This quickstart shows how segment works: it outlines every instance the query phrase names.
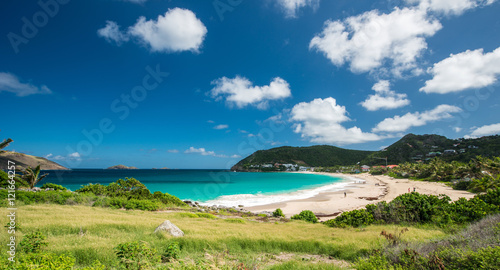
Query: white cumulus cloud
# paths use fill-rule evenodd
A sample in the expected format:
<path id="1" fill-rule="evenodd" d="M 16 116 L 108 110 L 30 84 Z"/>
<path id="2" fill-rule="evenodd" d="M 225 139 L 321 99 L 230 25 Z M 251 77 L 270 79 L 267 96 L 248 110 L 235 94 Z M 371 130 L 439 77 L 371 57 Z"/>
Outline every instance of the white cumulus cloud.
<path id="1" fill-rule="evenodd" d="M 219 130 L 225 129 L 229 128 L 229 126 L 225 124 L 218 124 L 220 125 L 216 125 L 214 128 L 214 129 Z"/>
<path id="2" fill-rule="evenodd" d="M 442 26 L 439 21 L 428 16 L 426 11 L 417 7 L 412 8 L 395 8 L 390 14 L 384 14 L 376 10 L 369 11 L 357 16 L 353 16 L 341 21 L 326 21 L 322 32 L 318 34 L 311 40 L 309 48 L 323 53 L 334 65 L 341 66 L 348 62 L 351 70 L 356 73 L 369 72 L 388 64 L 392 66 L 392 73 L 399 76 L 406 71 L 419 72 L 415 62 L 427 47 L 426 38 L 434 35 Z"/>
<path id="3" fill-rule="evenodd" d="M 372 132 L 402 132 L 407 130 L 412 127 L 423 126 L 428 123 L 438 121 L 444 119 L 451 118 L 453 113 L 457 113 L 462 111 L 459 107 L 448 105 L 443 104 L 438 106 L 434 109 L 422 112 L 408 113 L 402 116 L 396 116 L 392 118 L 387 118 L 377 124 L 377 126 L 372 129 Z"/>
<path id="4" fill-rule="evenodd" d="M 213 151 L 208 151 L 204 148 L 200 148 L 190 147 L 190 148 L 184 151 L 184 153 L 189 154 L 196 153 L 194 154 L 199 154 L 205 156 L 210 156 L 223 158 L 227 158 L 227 156 L 225 155 L 217 154 Z"/>
<path id="5" fill-rule="evenodd" d="M 234 106 L 241 108 L 251 105 L 255 106 L 260 109 L 267 109 L 269 100 L 281 100 L 291 96 L 291 92 L 289 84 L 283 79 L 278 77 L 273 79 L 269 85 L 261 86 L 254 86 L 247 78 L 236 76 L 235 78 L 231 79 L 224 77 L 213 81 L 212 84 L 216 86 L 211 91 L 212 98 L 219 100 L 225 97 L 226 103 L 230 106 Z"/>
<path id="6" fill-rule="evenodd" d="M 360 143 L 379 140 L 383 137 L 372 133 L 365 133 L 358 127 L 345 128 L 341 123 L 349 121 L 348 113 L 345 107 L 337 104 L 334 98 L 331 97 L 323 99 L 316 99 L 310 102 L 303 102 L 298 104 L 293 107 L 290 113 L 290 120 L 296 122 L 294 132 L 301 134 L 301 138 L 305 138 L 315 143 L 323 143 L 343 145 L 348 144 Z"/>
<path id="7" fill-rule="evenodd" d="M 282 7 L 285 13 L 285 16 L 289 18 L 296 18 L 297 16 L 298 11 L 302 8 L 308 6 L 312 7 L 314 10 L 318 8 L 320 3 L 320 0 L 278 0 L 278 4 Z"/>
<path id="8" fill-rule="evenodd" d="M 467 10 L 481 6 L 490 5 L 497 0 L 406 0 L 407 3 L 414 4 L 418 4 L 421 8 L 440 13 L 447 14 L 459 15 Z"/>
<path id="9" fill-rule="evenodd" d="M 105 27 L 98 30 L 98 35 L 105 38 L 109 42 L 115 41 L 118 45 L 129 40 L 133 36 L 152 50 L 154 52 L 172 52 L 189 51 L 198 52 L 204 40 L 207 33 L 207 29 L 203 23 L 196 16 L 191 10 L 179 8 L 174 8 L 169 10 L 163 15 L 159 15 L 156 20 L 147 20 L 142 16 L 138 19 L 135 25 L 129 27 L 127 31 L 122 32 L 116 22 L 111 21 L 107 21 Z"/>
<path id="10" fill-rule="evenodd" d="M 129 36 L 125 33 L 120 30 L 120 26 L 115 22 L 111 21 L 106 21 L 106 27 L 102 28 L 97 31 L 98 35 L 99 36 L 104 38 L 110 43 L 114 42 L 118 45 L 120 45 L 129 40 Z"/>
<path id="11" fill-rule="evenodd" d="M 500 74 L 500 47 L 489 53 L 483 53 L 483 49 L 479 49 L 472 51 L 468 50 L 459 54 L 453 55 L 435 64 L 429 71 L 434 77 L 430 80 L 426 81 L 425 86 L 419 90 L 427 93 L 437 93 L 444 94 L 454 92 L 458 92 L 470 89 L 477 89 L 491 85 L 496 82 Z"/>
<path id="12" fill-rule="evenodd" d="M 20 82 L 19 78 L 13 74 L 4 72 L 0 72 L 0 92 L 4 91 L 13 93 L 18 96 L 22 97 L 35 94 L 52 94 L 52 91 L 48 87 L 44 85 L 40 86 L 36 86 L 30 83 L 24 83 Z"/>
<path id="13" fill-rule="evenodd" d="M 496 124 L 487 125 L 477 128 L 471 133 L 470 137 L 478 137 L 490 135 L 500 134 L 500 123 Z"/>
<path id="14" fill-rule="evenodd" d="M 402 107 L 406 106 L 410 104 L 406 94 L 399 94 L 394 91 L 390 90 L 390 82 L 386 80 L 381 80 L 371 88 L 377 93 L 369 96 L 365 101 L 359 103 L 369 111 L 375 111 L 383 109 L 393 109 Z"/>

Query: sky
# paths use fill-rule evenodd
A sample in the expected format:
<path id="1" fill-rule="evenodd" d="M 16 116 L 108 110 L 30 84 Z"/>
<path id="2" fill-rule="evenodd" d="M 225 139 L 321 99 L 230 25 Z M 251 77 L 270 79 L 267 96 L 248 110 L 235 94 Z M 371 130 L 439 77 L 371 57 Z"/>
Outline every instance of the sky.
<path id="1" fill-rule="evenodd" d="M 119 164 L 144 168 L 229 168 L 241 159 L 258 150 L 282 146 L 306 146 L 324 144 L 359 150 L 379 150 L 395 142 L 406 134 L 439 134 L 450 138 L 477 137 L 500 133 L 500 0 L 335 0 L 212 0 L 208 1 L 146 0 L 56 0 L 22 1 L 7 0 L 0 3 L 0 96 L 1 106 L 0 139 L 11 138 L 15 141 L 6 149 L 44 157 L 71 168 L 103 168 Z"/>

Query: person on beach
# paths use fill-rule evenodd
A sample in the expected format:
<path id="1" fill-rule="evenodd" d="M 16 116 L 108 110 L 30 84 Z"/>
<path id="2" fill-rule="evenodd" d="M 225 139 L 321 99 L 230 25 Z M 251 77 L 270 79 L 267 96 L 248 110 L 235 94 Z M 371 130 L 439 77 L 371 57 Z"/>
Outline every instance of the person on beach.
<path id="1" fill-rule="evenodd" d="M 346 196 L 346 192 L 344 192 L 344 199 Z"/>
<path id="2" fill-rule="evenodd" d="M 409 187 L 408 189 L 408 193 L 410 193 L 411 192 Z"/>

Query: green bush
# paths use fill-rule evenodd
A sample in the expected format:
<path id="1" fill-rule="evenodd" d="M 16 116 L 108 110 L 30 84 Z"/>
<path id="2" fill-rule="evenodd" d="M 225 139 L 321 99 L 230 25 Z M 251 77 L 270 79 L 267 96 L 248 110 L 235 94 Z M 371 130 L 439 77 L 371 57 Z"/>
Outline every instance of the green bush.
<path id="1" fill-rule="evenodd" d="M 116 255 L 120 261 L 120 264 L 124 266 L 128 269 L 142 269 L 146 267 L 152 266 L 160 261 L 160 257 L 156 253 L 156 249 L 150 247 L 144 242 L 126 242 L 128 243 L 123 243 L 114 248 Z"/>
<path id="2" fill-rule="evenodd" d="M 75 264 L 75 258 L 71 256 L 63 254 L 62 255 L 58 255 L 51 253 L 34 253 L 21 256 L 19 258 L 15 265 L 14 264 L 15 269 L 24 269 L 47 269 L 68 270 L 72 270 Z M 92 269 L 91 267 L 86 269 Z"/>
<path id="3" fill-rule="evenodd" d="M 367 226 L 371 224 L 375 221 L 373 215 L 365 209 L 359 210 L 354 210 L 347 212 L 342 213 L 342 214 L 334 219 L 329 220 L 323 223 L 330 227 L 344 227 L 353 226 L 351 227 Z"/>
<path id="4" fill-rule="evenodd" d="M 63 186 L 51 183 L 46 183 L 41 186 L 41 189 L 44 189 L 51 188 L 57 191 L 59 190 L 64 191 L 68 190 L 64 187 Z"/>
<path id="5" fill-rule="evenodd" d="M 217 217 L 209 213 L 197 213 L 197 216 L 203 218 L 212 219 L 216 219 Z"/>
<path id="6" fill-rule="evenodd" d="M 486 194 L 482 194 L 475 196 L 479 199 L 489 204 L 497 206 L 500 206 L 500 187 L 492 190 L 489 190 Z"/>
<path id="7" fill-rule="evenodd" d="M 482 248 L 474 252 L 472 251 L 463 252 L 455 250 L 451 253 L 455 255 L 451 257 L 447 257 L 448 250 L 440 252 L 440 256 L 442 257 L 444 262 L 448 269 L 464 269 L 468 270 L 485 269 L 492 269 L 490 270 L 500 269 L 500 246 L 493 247 Z"/>
<path id="8" fill-rule="evenodd" d="M 458 223 L 465 223 L 475 221 L 481 219 L 487 215 L 499 212 L 499 207 L 494 205 L 489 204 L 485 202 L 477 197 L 475 197 L 468 200 L 461 198 L 449 205 L 448 209 L 449 210 L 445 212 L 450 215 L 452 220 Z"/>
<path id="9" fill-rule="evenodd" d="M 278 208 L 272 213 L 273 217 L 285 217 L 284 213 L 283 212 L 280 208 Z"/>
<path id="10" fill-rule="evenodd" d="M 48 244 L 46 240 L 46 236 L 41 233 L 40 231 L 37 231 L 32 233 L 24 235 L 24 236 L 20 243 L 19 244 L 21 251 L 27 253 L 37 253 L 41 251 L 43 247 L 48 246 Z"/>
<path id="11" fill-rule="evenodd" d="M 292 216 L 291 219 L 298 220 L 302 220 L 313 223 L 317 223 L 318 221 L 317 217 L 316 217 L 312 211 L 308 210 L 304 210 L 299 214 Z"/>
<path id="12" fill-rule="evenodd" d="M 246 223 L 245 220 L 244 220 L 240 218 L 226 218 L 228 219 L 224 219 L 224 221 L 232 223 L 239 223 L 243 224 Z"/>
<path id="13" fill-rule="evenodd" d="M 170 262 L 170 261 L 179 259 L 180 257 L 180 248 L 179 243 L 175 242 L 171 242 L 167 247 L 165 252 L 162 257 L 163 260 L 166 261 Z"/>

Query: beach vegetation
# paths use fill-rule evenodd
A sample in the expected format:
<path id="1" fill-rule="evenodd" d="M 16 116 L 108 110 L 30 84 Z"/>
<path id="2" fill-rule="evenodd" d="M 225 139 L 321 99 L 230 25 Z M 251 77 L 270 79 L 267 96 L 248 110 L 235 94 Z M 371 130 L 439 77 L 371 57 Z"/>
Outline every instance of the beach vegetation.
<path id="1" fill-rule="evenodd" d="M 323 223 L 330 227 L 337 227 L 341 228 L 350 227 L 354 227 L 367 226 L 373 224 L 375 220 L 374 219 L 373 214 L 365 209 L 358 210 L 354 210 L 342 213 L 341 215 L 334 219 L 331 219 Z"/>
<path id="2" fill-rule="evenodd" d="M 117 257 L 118 257 L 120 265 L 124 265 L 126 269 L 144 269 L 150 267 L 155 264 L 159 263 L 160 257 L 157 253 L 156 249 L 151 247 L 145 242 L 134 241 L 118 244 L 114 249 Z"/>
<path id="3" fill-rule="evenodd" d="M 291 219 L 296 220 L 302 220 L 307 222 L 316 223 L 319 221 L 312 211 L 308 210 L 304 210 L 297 214 L 292 216 Z"/>
<path id="4" fill-rule="evenodd" d="M 235 268 L 242 263 L 251 269 L 255 266 L 259 269 L 266 269 L 268 254 L 279 254 L 283 252 L 297 254 L 315 254 L 353 262 L 361 256 L 367 255 L 372 248 L 382 248 L 383 240 L 379 235 L 381 230 L 391 230 L 391 225 L 371 225 L 360 231 L 354 231 L 349 229 L 333 228 L 306 222 L 289 222 L 280 224 L 256 222 L 228 222 L 223 219 L 190 218 L 177 212 L 165 212 L 133 211 L 77 205 L 32 204 L 17 207 L 22 212 L 23 232 L 29 232 L 38 230 L 47 236 L 48 246 L 44 247 L 42 253 L 48 256 L 64 256 L 74 259 L 74 268 L 92 267 L 97 261 L 110 268 L 126 267 L 117 256 L 114 248 L 121 244 L 135 242 L 144 243 L 151 249 L 156 249 L 155 256 L 163 257 L 170 243 L 175 242 L 179 244 L 179 259 L 166 263 L 158 262 L 155 267 L 170 267 L 174 269 L 202 269 L 217 261 L 222 268 L 222 262 Z M 439 228 L 411 228 L 402 238 L 406 241 L 415 241 L 445 236 Z M 154 229 L 165 220 L 169 220 L 185 232 L 185 236 L 174 240 L 171 236 L 153 233 Z M 291 265 L 299 265 L 305 269 L 314 262 L 292 262 Z M 9 234 L 0 234 L 0 241 L 6 242 Z M 8 218 L 0 215 L 0 221 L 6 224 Z M 0 257 L 0 266 L 6 261 L 4 255 Z M 0 250 L 5 255 L 7 246 L 2 246 Z M 188 264 L 192 268 L 181 268 Z M 79 220 L 74 223 L 70 220 Z"/>
<path id="5" fill-rule="evenodd" d="M 26 253 L 36 253 L 41 252 L 43 248 L 47 246 L 48 244 L 46 240 L 46 237 L 42 232 L 38 231 L 34 231 L 36 232 L 29 233 L 25 235 L 24 236 L 22 240 L 20 241 L 19 246 L 21 250 L 22 251 Z"/>
<path id="6" fill-rule="evenodd" d="M 28 185 L 31 190 L 34 186 L 48 175 L 47 173 L 40 175 L 41 171 L 40 166 L 39 164 L 35 169 L 28 167 L 22 171 L 22 173 L 21 177 Z"/>
<path id="7" fill-rule="evenodd" d="M 453 224 L 464 225 L 481 219 L 489 215 L 500 213 L 500 200 L 498 196 L 500 193 L 500 187 L 484 194 L 478 195 L 470 199 L 461 198 L 453 203 L 448 196 L 444 195 L 439 196 L 420 194 L 416 192 L 406 193 L 399 196 L 389 203 L 383 202 L 367 205 L 364 209 L 354 210 L 343 213 L 338 217 L 323 224 L 332 227 L 353 227 L 366 226 L 374 223 L 381 224 L 431 224 L 446 227 Z"/>
<path id="8" fill-rule="evenodd" d="M 273 217 L 281 218 L 279 217 L 285 217 L 284 213 L 283 212 L 280 208 L 278 208 L 272 213 Z"/>
<path id="9" fill-rule="evenodd" d="M 165 261 L 169 262 L 173 260 L 176 260 L 180 258 L 180 246 L 178 242 L 173 242 L 169 243 L 163 255 L 162 256 L 162 260 Z"/>
<path id="10" fill-rule="evenodd" d="M 54 184 L 52 183 L 44 183 L 41 187 L 41 189 L 50 189 L 58 191 L 59 190 L 63 191 L 67 191 L 67 188 L 66 188 L 61 185 Z"/>
<path id="11" fill-rule="evenodd" d="M 0 170 L 0 188 L 8 189 L 11 185 L 11 180 L 7 172 Z M 22 179 L 19 175 L 15 175 L 13 178 L 15 182 L 15 188 L 18 189 L 23 187 L 27 187 L 29 186 L 27 182 Z"/>

